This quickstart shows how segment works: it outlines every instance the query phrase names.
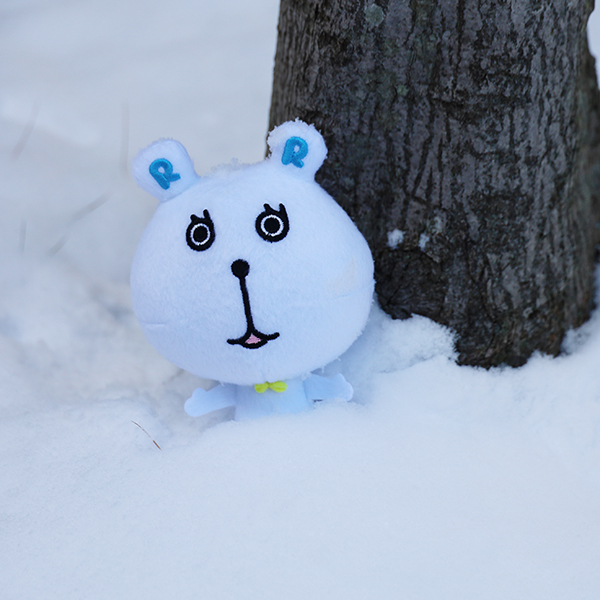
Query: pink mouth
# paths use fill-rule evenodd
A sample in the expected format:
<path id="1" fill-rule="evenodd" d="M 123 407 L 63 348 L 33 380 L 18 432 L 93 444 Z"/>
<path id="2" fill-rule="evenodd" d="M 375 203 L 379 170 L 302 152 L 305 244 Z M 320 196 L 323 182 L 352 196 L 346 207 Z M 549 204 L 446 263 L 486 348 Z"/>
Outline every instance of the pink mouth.
<path id="1" fill-rule="evenodd" d="M 248 349 L 257 349 L 262 347 L 270 341 L 279 337 L 279 333 L 269 334 L 269 335 L 254 331 L 246 331 L 246 334 L 240 338 L 226 340 L 230 344 L 236 344 Z"/>
<path id="2" fill-rule="evenodd" d="M 257 344 L 263 341 L 262 339 L 253 334 L 251 334 L 244 343 L 251 345 Z"/>

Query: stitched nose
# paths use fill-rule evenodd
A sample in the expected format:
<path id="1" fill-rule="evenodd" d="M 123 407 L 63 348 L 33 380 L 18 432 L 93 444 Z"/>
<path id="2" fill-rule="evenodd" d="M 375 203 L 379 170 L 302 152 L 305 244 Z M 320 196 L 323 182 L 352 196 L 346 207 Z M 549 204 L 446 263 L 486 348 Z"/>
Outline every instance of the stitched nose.
<path id="1" fill-rule="evenodd" d="M 248 275 L 250 268 L 249 264 L 244 260 L 238 259 L 233 262 L 231 266 L 232 273 L 238 278 L 241 279 L 245 278 Z"/>

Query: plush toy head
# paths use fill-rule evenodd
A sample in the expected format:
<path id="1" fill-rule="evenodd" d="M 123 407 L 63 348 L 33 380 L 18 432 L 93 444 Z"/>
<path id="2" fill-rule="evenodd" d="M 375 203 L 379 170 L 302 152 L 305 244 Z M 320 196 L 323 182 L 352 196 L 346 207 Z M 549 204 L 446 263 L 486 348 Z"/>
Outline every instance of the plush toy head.
<path id="1" fill-rule="evenodd" d="M 363 330 L 373 296 L 373 261 L 366 241 L 340 206 L 313 180 L 327 153 L 323 139 L 314 127 L 296 120 L 277 127 L 269 136 L 270 157 L 262 162 L 251 166 L 231 166 L 206 177 L 198 178 L 186 150 L 175 140 L 160 140 L 142 151 L 134 161 L 134 176 L 139 185 L 161 201 L 139 244 L 132 267 L 131 284 L 134 310 L 149 341 L 170 361 L 198 376 L 243 385 L 294 378 L 326 365 L 345 351 Z"/>

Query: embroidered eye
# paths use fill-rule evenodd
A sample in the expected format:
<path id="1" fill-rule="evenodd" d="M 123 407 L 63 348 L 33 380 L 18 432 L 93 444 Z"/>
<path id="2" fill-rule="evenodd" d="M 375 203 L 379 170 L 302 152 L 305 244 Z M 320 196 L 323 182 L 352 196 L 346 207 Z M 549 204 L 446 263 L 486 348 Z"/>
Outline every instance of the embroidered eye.
<path id="1" fill-rule="evenodd" d="M 186 242 L 191 249 L 197 251 L 203 251 L 208 249 L 214 241 L 215 237 L 214 226 L 208 211 L 204 210 L 202 219 L 194 214 L 190 216 L 191 221 L 186 232 Z"/>
<path id="2" fill-rule="evenodd" d="M 264 204 L 265 210 L 257 217 L 255 225 L 256 230 L 260 237 L 269 242 L 277 242 L 285 238 L 289 230 L 289 222 L 284 204 L 279 204 L 279 210 L 272 209 L 268 204 Z"/>

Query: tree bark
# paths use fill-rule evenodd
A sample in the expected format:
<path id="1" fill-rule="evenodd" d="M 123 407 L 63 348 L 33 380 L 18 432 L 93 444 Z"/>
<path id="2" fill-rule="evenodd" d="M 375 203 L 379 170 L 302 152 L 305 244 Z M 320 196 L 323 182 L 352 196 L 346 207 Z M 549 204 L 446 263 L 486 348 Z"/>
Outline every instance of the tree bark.
<path id="1" fill-rule="evenodd" d="M 535 350 L 558 354 L 565 331 L 586 321 L 593 303 L 593 276 L 600 212 L 600 103 L 594 65 L 587 46 L 586 23 L 593 6 L 591 1 L 558 0 L 376 0 L 281 0 L 270 126 L 296 118 L 315 124 L 326 140 L 330 153 L 317 179 L 353 218 L 371 245 L 376 265 L 376 288 L 380 305 L 396 319 L 418 313 L 455 329 L 460 362 L 487 367 L 500 364 L 522 365 Z"/>

